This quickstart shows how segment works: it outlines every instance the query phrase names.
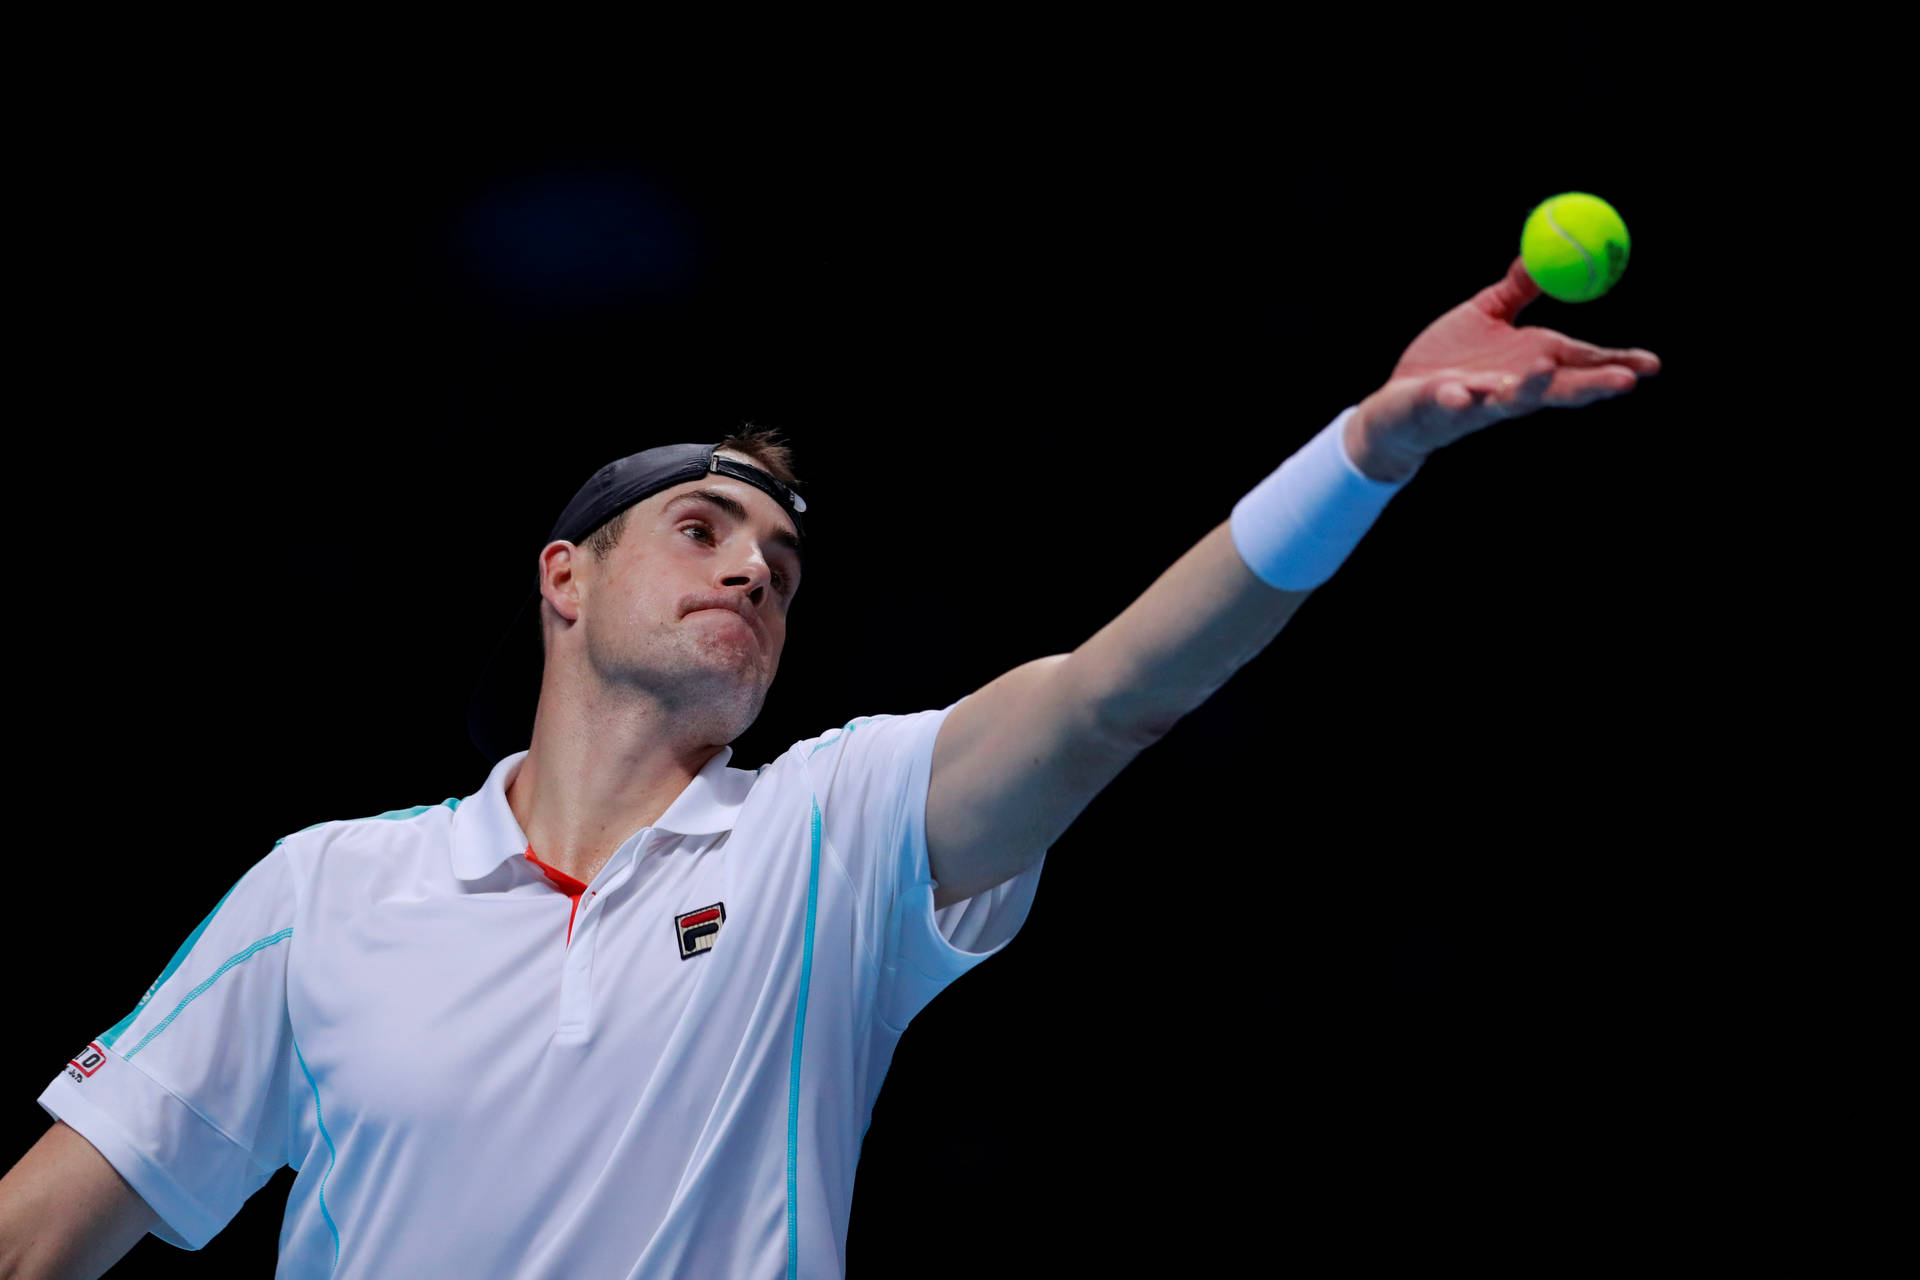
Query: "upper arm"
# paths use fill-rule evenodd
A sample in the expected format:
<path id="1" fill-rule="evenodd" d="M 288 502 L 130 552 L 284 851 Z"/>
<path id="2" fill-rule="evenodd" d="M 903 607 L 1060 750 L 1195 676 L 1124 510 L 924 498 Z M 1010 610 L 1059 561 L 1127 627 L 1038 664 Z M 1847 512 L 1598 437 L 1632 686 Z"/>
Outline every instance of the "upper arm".
<path id="1" fill-rule="evenodd" d="M 151 1208 L 91 1143 L 63 1122 L 56 1122 L 0 1181 L 0 1271 L 11 1277 L 97 1277 L 120 1259 L 161 1220 Z"/>
<path id="2" fill-rule="evenodd" d="M 1115 732 L 1101 720 L 1099 702 L 1081 678 L 1069 654 L 1056 654 L 1024 664 L 995 679 L 954 707 L 941 727 L 933 751 L 926 806 L 926 826 L 930 871 L 939 887 L 933 900 L 937 909 L 971 896 L 1007 880 L 1034 863 L 1147 743 Z"/>
<path id="3" fill-rule="evenodd" d="M 289 1158 L 302 1131 L 290 1099 L 297 1073 L 287 997 L 288 966 L 296 907 L 288 849 L 281 844 L 251 867 L 188 935 L 127 1017 L 91 1040 L 80 1060 L 59 1071 L 38 1098 L 40 1105 L 94 1148 L 159 1216 L 153 1233 L 188 1251 L 204 1247 Z M 128 967 L 125 985 L 152 974 Z"/>

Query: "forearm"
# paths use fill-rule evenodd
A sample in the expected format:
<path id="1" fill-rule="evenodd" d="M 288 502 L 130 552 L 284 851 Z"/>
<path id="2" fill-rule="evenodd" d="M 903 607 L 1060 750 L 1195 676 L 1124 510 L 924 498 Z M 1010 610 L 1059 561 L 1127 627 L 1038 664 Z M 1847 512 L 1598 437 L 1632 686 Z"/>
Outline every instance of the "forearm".
<path id="1" fill-rule="evenodd" d="M 1418 465 L 1413 458 L 1389 480 L 1376 472 L 1381 460 L 1367 451 L 1363 404 L 1335 419 L 1236 504 L 1232 514 L 1178 560 L 1123 613 L 1076 650 L 1068 662 L 1078 695 L 1099 709 L 1098 723 L 1119 742 L 1142 745 L 1155 741 L 1209 697 L 1273 640 L 1315 587 L 1333 573 Z"/>
<path id="2" fill-rule="evenodd" d="M 1101 709 L 1101 722 L 1120 740 L 1141 745 L 1157 741 L 1180 719 L 1204 702 L 1276 637 L 1311 592 L 1279 590 L 1260 580 L 1249 568 L 1233 543 L 1229 521 L 1223 521 L 1171 566 L 1123 612 L 1081 645 L 1069 658 L 1068 667 Z"/>

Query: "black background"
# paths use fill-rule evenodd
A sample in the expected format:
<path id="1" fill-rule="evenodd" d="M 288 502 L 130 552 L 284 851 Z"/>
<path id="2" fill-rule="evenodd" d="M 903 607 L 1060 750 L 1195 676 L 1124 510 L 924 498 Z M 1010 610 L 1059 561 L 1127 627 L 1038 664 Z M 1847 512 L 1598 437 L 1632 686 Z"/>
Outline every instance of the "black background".
<path id="1" fill-rule="evenodd" d="M 1593 304 L 1536 301 L 1521 322 L 1661 355 L 1666 370 L 1623 398 L 1501 425 L 1437 455 L 1267 652 L 1132 764 L 1054 847 L 1026 928 L 927 1008 L 903 1040 L 864 1147 L 848 1243 L 850 1275 L 1163 1271 L 1225 1248 L 1270 1257 L 1638 1255 L 1675 1231 L 1760 1230 L 1739 1194 L 1781 1139 L 1751 1124 L 1738 1069 L 1754 987 L 1730 952 L 1727 908 L 1747 852 L 1719 814 L 1766 800 L 1723 776 L 1734 675 L 1722 651 L 1731 531 L 1697 449 L 1722 395 L 1713 336 L 1733 304 L 1700 289 L 1699 212 L 1747 180 L 1746 133 L 1701 98 L 1744 83 L 1690 50 L 1537 63 L 1499 47 L 1387 67 L 1353 53 L 1269 57 L 1218 43 L 1009 67 L 917 55 L 778 79 L 725 62 L 669 87 L 652 71 L 565 106 L 498 64 L 446 87 L 402 65 L 376 101 L 353 63 L 244 73 L 78 77 L 20 158 L 25 377 L 39 404 L 15 476 L 17 636 L 40 669 L 16 688 L 16 731 L 41 832 L 19 851 L 15 901 L 62 923 L 8 939 L 17 1039 L 4 1060 L 13 1153 L 46 1128 L 33 1098 L 73 1052 L 129 1010 L 185 934 L 275 839 L 312 824 L 471 794 L 488 769 L 465 735 L 465 698 L 561 505 L 601 462 L 657 443 L 712 440 L 746 421 L 783 428 L 796 449 L 813 544 L 778 681 L 733 758 L 746 769 L 855 716 L 939 708 L 1028 659 L 1072 649 L 1123 609 L 1297 446 L 1378 385 L 1424 325 L 1506 272 L 1528 210 L 1556 191 L 1596 191 L 1623 213 L 1635 245 L 1623 283 Z M 268 1274 L 290 1173 L 285 1170 L 197 1257 L 147 1238 L 122 1267 L 128 1274 Z"/>

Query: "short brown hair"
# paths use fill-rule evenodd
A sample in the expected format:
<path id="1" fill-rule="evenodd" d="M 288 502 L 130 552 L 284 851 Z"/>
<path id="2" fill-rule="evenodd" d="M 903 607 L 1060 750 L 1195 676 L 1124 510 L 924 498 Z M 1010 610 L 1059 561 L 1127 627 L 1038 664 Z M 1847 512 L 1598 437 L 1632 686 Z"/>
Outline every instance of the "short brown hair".
<path id="1" fill-rule="evenodd" d="M 792 467 L 793 448 L 781 439 L 779 428 L 757 428 L 749 422 L 720 442 L 718 449 L 744 454 L 754 459 L 760 467 L 782 483 L 791 486 L 800 482 Z M 624 532 L 636 504 L 631 504 L 601 524 L 577 545 L 592 553 L 597 561 L 603 562 L 611 556 Z M 548 607 L 543 600 L 541 607 L 541 633 L 543 654 L 545 650 L 545 633 L 544 618 Z M 540 580 L 540 570 L 536 569 L 536 588 Z"/>

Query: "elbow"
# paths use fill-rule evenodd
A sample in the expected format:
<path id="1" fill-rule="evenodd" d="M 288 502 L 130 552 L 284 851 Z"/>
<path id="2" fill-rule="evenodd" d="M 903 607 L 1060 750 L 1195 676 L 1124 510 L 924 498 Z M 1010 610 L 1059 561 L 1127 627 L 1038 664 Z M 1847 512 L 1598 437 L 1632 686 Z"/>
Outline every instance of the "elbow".
<path id="1" fill-rule="evenodd" d="M 1088 731 L 1103 743 L 1134 754 L 1161 740 L 1178 722 L 1184 713 L 1154 702 L 1145 689 L 1122 687 L 1088 692 L 1084 705 L 1090 708 Z"/>
<path id="2" fill-rule="evenodd" d="M 1139 677 L 1130 666 L 1114 662 L 1112 654 L 1088 645 L 1065 657 L 1058 678 L 1068 682 L 1072 702 L 1086 710 L 1081 731 L 1112 747 L 1136 753 L 1165 737 L 1191 707 L 1151 680 Z"/>

